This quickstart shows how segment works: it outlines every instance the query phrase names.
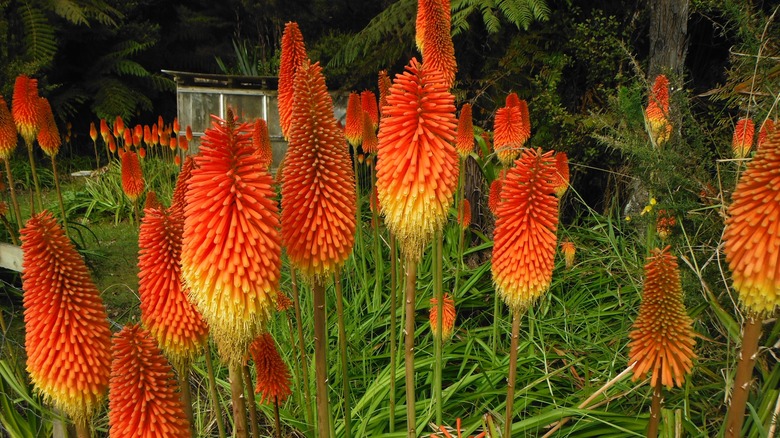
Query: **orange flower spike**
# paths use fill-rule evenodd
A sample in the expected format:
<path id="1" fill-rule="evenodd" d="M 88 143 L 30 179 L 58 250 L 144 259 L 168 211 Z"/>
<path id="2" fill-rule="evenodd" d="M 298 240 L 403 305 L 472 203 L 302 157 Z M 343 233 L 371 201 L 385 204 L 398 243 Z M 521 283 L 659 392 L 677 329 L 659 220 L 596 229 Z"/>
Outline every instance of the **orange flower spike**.
<path id="1" fill-rule="evenodd" d="M 182 278 L 190 291 L 190 297 L 204 318 L 224 360 L 231 363 L 242 361 L 250 343 L 264 327 L 273 310 L 279 285 L 281 265 L 281 249 L 279 231 L 279 217 L 272 177 L 262 165 L 251 143 L 251 127 L 247 124 L 236 125 L 232 111 L 228 111 L 228 120 L 224 121 L 215 117 L 211 128 L 206 131 L 187 184 L 183 245 L 181 253 Z"/>
<path id="2" fill-rule="evenodd" d="M 160 144 L 160 132 L 157 125 L 153 124 L 151 127 L 151 140 L 150 144 L 156 145 L 155 146 Z"/>
<path id="3" fill-rule="evenodd" d="M 426 18 L 425 29 L 423 33 L 423 45 L 421 49 L 423 63 L 427 69 L 432 69 L 440 71 L 444 79 L 447 89 L 451 88 L 455 80 L 457 65 L 450 31 L 451 25 L 449 17 L 449 2 L 441 0 L 418 0 L 419 9 L 427 11 L 423 14 Z"/>
<path id="4" fill-rule="evenodd" d="M 179 144 L 177 135 L 175 134 L 171 134 L 170 139 L 168 144 L 170 149 L 173 151 L 175 151 Z"/>
<path id="5" fill-rule="evenodd" d="M 755 124 L 750 118 L 742 118 L 737 122 L 733 136 L 732 143 L 732 148 L 735 158 L 744 158 L 748 156 L 752 147 L 755 131 Z"/>
<path id="6" fill-rule="evenodd" d="M 325 84 L 319 63 L 309 64 L 307 60 L 300 68 L 295 80 L 295 101 L 293 109 L 294 118 L 290 131 L 290 140 L 283 170 L 282 195 L 282 235 L 290 261 L 305 275 L 311 277 L 327 275 L 345 262 L 351 253 L 354 241 L 356 201 L 354 176 L 348 150 L 333 113 L 332 101 Z"/>
<path id="7" fill-rule="evenodd" d="M 489 191 L 488 206 L 492 213 L 495 215 L 501 198 L 501 192 L 503 184 L 503 178 L 498 177 L 491 183 Z"/>
<path id="8" fill-rule="evenodd" d="M 453 298 L 447 293 L 445 293 L 443 298 L 442 309 L 442 324 L 443 330 L 441 334 L 443 343 L 452 338 L 454 327 L 454 323 L 456 319 L 456 311 Z M 435 298 L 431 298 L 430 301 L 431 307 L 429 313 L 429 321 L 431 329 L 434 334 L 438 334 L 438 300 Z"/>
<path id="9" fill-rule="evenodd" d="M 184 220 L 181 209 L 166 210 L 161 208 L 147 208 L 142 220 L 139 235 L 139 294 L 141 302 L 141 317 L 143 322 L 174 365 L 178 367 L 188 363 L 198 355 L 206 341 L 208 334 L 207 327 L 201 316 L 187 297 L 188 291 L 182 286 L 180 265 Z"/>
<path id="10" fill-rule="evenodd" d="M 136 324 L 126 326 L 114 336 L 109 397 L 109 430 L 111 438 L 179 438 L 191 437 L 190 428 L 179 393 L 178 384 L 170 365 L 148 331 Z"/>
<path id="11" fill-rule="evenodd" d="M 504 166 L 509 166 L 518 157 L 521 149 L 530 136 L 530 124 L 527 120 L 527 106 L 521 103 L 525 101 L 519 101 L 517 105 L 507 106 L 498 109 L 495 115 L 494 122 L 494 145 L 497 157 Z"/>
<path id="12" fill-rule="evenodd" d="M 191 173 L 195 166 L 195 163 L 192 156 L 187 156 L 177 178 L 172 197 L 171 209 L 181 209 L 182 212 L 186 205 L 186 197 L 187 187 Z"/>
<path id="13" fill-rule="evenodd" d="M 465 103 L 462 107 L 458 122 L 456 137 L 456 148 L 460 156 L 464 158 L 468 156 L 473 151 L 474 145 L 474 138 L 472 114 L 472 108 L 471 104 Z"/>
<path id="14" fill-rule="evenodd" d="M 117 137 L 124 136 L 125 130 L 125 126 L 123 120 L 120 116 L 116 116 L 114 127 L 114 136 Z"/>
<path id="15" fill-rule="evenodd" d="M 505 99 L 505 106 L 508 107 L 516 107 L 520 105 L 520 100 L 518 95 L 514 92 L 512 92 L 507 95 Z"/>
<path id="16" fill-rule="evenodd" d="M 383 114 L 383 108 L 387 103 L 387 97 L 389 94 L 389 90 L 392 84 L 386 70 L 381 70 L 378 75 L 379 104 L 379 113 L 381 117 Z"/>
<path id="17" fill-rule="evenodd" d="M 183 151 L 188 151 L 189 147 L 188 141 L 186 137 L 187 136 L 179 136 L 178 139 L 178 147 Z"/>
<path id="18" fill-rule="evenodd" d="M 576 253 L 576 248 L 573 242 L 569 241 L 564 241 L 561 245 L 561 251 L 564 257 L 565 265 L 567 271 L 573 267 Z"/>
<path id="19" fill-rule="evenodd" d="M 413 260 L 419 260 L 425 246 L 446 221 L 457 183 L 458 169 L 458 155 L 453 145 L 456 123 L 454 97 L 448 90 L 440 72 L 421 67 L 416 59 L 412 59 L 405 72 L 398 75 L 391 89 L 380 126 L 377 171 L 377 184 L 380 201 L 387 226 L 396 235 L 406 256 Z"/>
<path id="20" fill-rule="evenodd" d="M 351 92 L 348 99 L 344 132 L 344 135 L 349 143 L 353 148 L 357 148 L 362 142 L 363 130 L 363 111 L 361 105 L 361 99 L 359 93 Z"/>
<path id="21" fill-rule="evenodd" d="M 181 157 L 179 155 L 175 155 L 173 160 L 175 165 L 178 166 L 182 165 L 181 164 Z"/>
<path id="22" fill-rule="evenodd" d="M 16 79 L 14 87 L 12 105 L 12 113 L 16 128 L 27 144 L 32 144 L 40 128 L 41 120 L 39 114 L 39 101 L 37 80 L 24 75 L 19 75 Z"/>
<path id="23" fill-rule="evenodd" d="M 191 142 L 193 138 L 193 134 L 192 129 L 190 125 L 188 125 L 186 126 L 185 135 L 188 142 Z"/>
<path id="24" fill-rule="evenodd" d="M 108 138 L 109 149 L 111 153 L 115 153 L 117 152 L 117 148 L 116 141 L 113 135 L 110 135 Z"/>
<path id="25" fill-rule="evenodd" d="M 24 293 L 25 348 L 27 355 L 27 370 L 36 389 L 44 394 L 44 398 L 78 422 L 86 422 L 93 413 L 100 409 L 102 399 L 108 389 L 111 358 L 111 335 L 104 306 L 98 290 L 90 278 L 85 263 L 55 218 L 47 210 L 31 217 L 21 232 L 22 250 L 24 254 L 22 278 Z"/>
<path id="26" fill-rule="evenodd" d="M 666 240 L 670 236 L 672 232 L 672 228 L 676 225 L 676 219 L 671 212 L 663 209 L 659 209 L 658 211 L 656 223 L 656 230 L 658 235 L 662 240 Z"/>
<path id="27" fill-rule="evenodd" d="M 362 146 L 363 151 L 368 154 L 376 153 L 378 146 L 378 140 L 375 126 L 371 119 L 370 115 L 363 111 L 363 123 Z"/>
<path id="28" fill-rule="evenodd" d="M 526 309 L 550 287 L 556 249 L 556 232 L 558 221 L 558 199 L 553 193 L 552 181 L 555 170 L 552 151 L 542 154 L 540 150 L 525 150 L 504 179 L 499 203 L 497 207 L 492 269 L 493 279 L 498 293 L 513 311 Z"/>
<path id="29" fill-rule="evenodd" d="M 660 146 L 667 142 L 671 136 L 672 126 L 669 120 L 669 82 L 665 75 L 658 75 L 655 80 L 649 96 L 647 108 L 645 110 L 645 114 L 650 132 L 656 144 Z"/>
<path id="30" fill-rule="evenodd" d="M 668 388 L 683 385 L 685 377 L 692 370 L 692 360 L 696 357 L 693 348 L 695 343 L 691 317 L 687 315 L 683 302 L 683 294 L 676 257 L 671 254 L 668 246 L 662 250 L 655 249 L 645 265 L 645 281 L 639 313 L 629 334 L 629 364 L 635 364 L 633 380 L 644 378 L 648 372 L 652 372 L 651 386 L 655 387 L 659 380 Z"/>
<path id="31" fill-rule="evenodd" d="M 266 121 L 263 119 L 259 118 L 255 120 L 252 138 L 253 146 L 261 158 L 261 162 L 267 169 L 271 166 L 273 157 L 272 152 L 272 147 L 268 127 Z"/>
<path id="32" fill-rule="evenodd" d="M 177 135 L 180 133 L 181 129 L 179 122 L 177 117 L 175 117 L 173 121 L 173 132 L 177 134 Z"/>
<path id="33" fill-rule="evenodd" d="M 457 219 L 461 229 L 463 230 L 468 229 L 471 223 L 471 219 L 472 215 L 471 210 L 471 206 L 469 200 L 464 198 L 459 206 Z"/>
<path id="34" fill-rule="evenodd" d="M 104 141 L 105 143 L 110 133 L 107 123 L 105 119 L 101 118 L 100 121 L 100 134 Z"/>
<path id="35" fill-rule="evenodd" d="M 296 22 L 286 22 L 281 44 L 281 48 L 278 89 L 278 105 L 280 117 L 280 123 L 283 135 L 287 141 L 290 135 L 289 131 L 292 123 L 292 116 L 294 85 L 294 81 L 296 73 L 302 63 L 308 59 L 304 43 L 303 37 Z"/>
<path id="36" fill-rule="evenodd" d="M 139 124 L 136 124 L 133 130 L 133 135 L 134 139 L 143 139 L 143 126 Z"/>
<path id="37" fill-rule="evenodd" d="M 288 310 L 293 307 L 293 302 L 285 293 L 279 292 L 277 296 L 277 302 L 276 309 L 280 312 Z"/>
<path id="38" fill-rule="evenodd" d="M 777 178 L 777 170 L 780 166 L 780 134 L 776 133 L 768 138 L 762 147 L 748 164 L 732 195 L 732 202 L 729 207 L 724 234 L 724 251 L 731 270 L 734 286 L 739 293 L 741 303 L 747 309 L 755 313 L 773 313 L 780 305 L 780 266 L 777 262 L 777 248 L 780 243 L 780 236 L 776 231 L 776 225 L 780 219 L 780 182 Z"/>
<path id="39" fill-rule="evenodd" d="M 430 22 L 430 11 L 422 6 L 418 0 L 418 6 L 416 20 L 416 29 L 415 42 L 418 49 L 422 54 L 424 45 L 424 37 L 426 26 L 426 24 Z M 444 14 L 445 21 L 449 23 L 451 21 L 450 0 L 440 0 Z"/>
<path id="40" fill-rule="evenodd" d="M 255 363 L 256 377 L 256 382 L 255 393 L 260 394 L 260 403 L 272 403 L 277 402 L 281 404 L 284 401 L 291 395 L 290 382 L 290 374 L 286 364 L 283 360 L 270 333 L 266 332 L 257 337 L 250 346 L 250 352 Z"/>
<path id="41" fill-rule="evenodd" d="M 764 143 L 769 135 L 772 135 L 775 131 L 775 122 L 771 119 L 766 119 L 759 132 L 757 144 L 757 149 L 761 148 Z"/>
<path id="42" fill-rule="evenodd" d="M 165 126 L 163 117 L 160 115 L 158 115 L 157 123 L 158 129 L 158 131 L 163 131 Z"/>
<path id="43" fill-rule="evenodd" d="M 151 146 L 153 144 L 152 135 L 152 131 L 149 125 L 144 125 L 143 130 L 143 143 L 147 145 L 147 146 Z"/>
<path id="44" fill-rule="evenodd" d="M 0 159 L 8 160 L 16 148 L 18 136 L 13 118 L 4 99 L 0 95 Z"/>
<path id="45" fill-rule="evenodd" d="M 121 166 L 122 188 L 126 195 L 131 201 L 135 202 L 144 191 L 145 185 L 138 155 L 134 152 L 127 150 L 121 154 Z"/>
<path id="46" fill-rule="evenodd" d="M 149 190 L 146 195 L 144 206 L 144 210 L 149 209 L 162 209 L 164 208 L 162 204 L 157 197 L 156 192 Z"/>
<path id="47" fill-rule="evenodd" d="M 372 123 L 373 129 L 376 130 L 379 124 L 379 114 L 377 104 L 377 100 L 376 95 L 372 92 L 368 90 L 364 90 L 360 95 L 361 101 L 361 107 L 364 113 L 368 114 Z"/>
<path id="48" fill-rule="evenodd" d="M 554 154 L 555 160 L 555 172 L 553 182 L 554 191 L 559 200 L 565 193 L 569 186 L 569 167 L 568 158 L 565 152 L 559 152 Z"/>
<path id="49" fill-rule="evenodd" d="M 93 142 L 96 142 L 98 135 L 98 134 L 96 126 L 94 122 L 91 122 L 90 125 L 89 135 Z"/>
<path id="50" fill-rule="evenodd" d="M 130 129 L 126 129 L 123 136 L 124 146 L 125 149 L 129 149 L 133 144 L 133 137 L 132 133 Z"/>
<path id="51" fill-rule="evenodd" d="M 50 104 L 46 98 L 41 97 L 39 100 L 39 124 L 40 128 L 37 135 L 39 144 L 42 150 L 50 157 L 57 155 L 62 142 L 52 111 Z"/>

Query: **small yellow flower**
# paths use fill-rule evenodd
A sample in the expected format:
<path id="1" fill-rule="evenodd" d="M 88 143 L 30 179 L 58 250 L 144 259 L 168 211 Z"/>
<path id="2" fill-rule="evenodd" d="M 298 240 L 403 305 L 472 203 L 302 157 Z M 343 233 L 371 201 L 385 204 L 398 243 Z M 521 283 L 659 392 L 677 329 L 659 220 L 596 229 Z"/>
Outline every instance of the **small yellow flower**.
<path id="1" fill-rule="evenodd" d="M 626 222 L 630 222 L 631 220 L 631 216 L 626 216 L 625 219 Z"/>

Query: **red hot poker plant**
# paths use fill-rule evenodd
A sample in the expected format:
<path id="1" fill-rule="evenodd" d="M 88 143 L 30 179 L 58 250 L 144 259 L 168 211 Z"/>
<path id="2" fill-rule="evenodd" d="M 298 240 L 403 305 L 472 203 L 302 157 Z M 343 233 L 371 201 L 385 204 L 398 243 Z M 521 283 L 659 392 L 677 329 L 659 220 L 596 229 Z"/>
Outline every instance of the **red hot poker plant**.
<path id="1" fill-rule="evenodd" d="M 361 107 L 364 113 L 366 113 L 369 117 L 374 130 L 378 129 L 379 121 L 379 114 L 377 104 L 377 100 L 376 95 L 372 92 L 368 90 L 364 90 L 360 95 L 361 101 Z"/>
<path id="2" fill-rule="evenodd" d="M 38 102 L 39 104 L 39 124 L 40 128 L 37 135 L 39 145 L 44 152 L 50 157 L 56 156 L 62 143 L 50 104 L 46 98 L 41 97 Z"/>
<path id="3" fill-rule="evenodd" d="M 140 228 L 139 237 L 139 294 L 141 302 L 141 318 L 145 325 L 174 365 L 180 370 L 199 354 L 207 339 L 208 329 L 201 316 L 187 297 L 188 291 L 182 286 L 180 260 L 184 222 L 181 209 L 168 210 L 155 208 L 146 209 Z"/>
<path id="4" fill-rule="evenodd" d="M 634 380 L 638 380 L 652 370 L 651 386 L 655 387 L 659 382 L 669 388 L 683 385 L 685 376 L 690 373 L 694 356 L 693 348 L 695 343 L 691 317 L 687 315 L 683 302 L 683 295 L 677 261 L 667 247 L 662 250 L 654 250 L 653 255 L 649 256 L 645 268 L 645 282 L 639 314 L 629 334 L 631 341 L 629 345 L 629 364 L 636 364 L 634 371 Z"/>
<path id="5" fill-rule="evenodd" d="M 278 96 L 278 103 L 282 133 L 286 140 L 290 135 L 289 131 L 292 123 L 292 116 L 294 85 L 294 81 L 297 70 L 307 57 L 303 37 L 296 22 L 286 22 L 281 44 L 280 66 L 279 73 Z"/>
<path id="6" fill-rule="evenodd" d="M 732 148 L 735 158 L 744 158 L 748 156 L 752 147 L 755 130 L 755 124 L 750 118 L 743 118 L 737 122 L 733 136 L 732 143 Z"/>
<path id="7" fill-rule="evenodd" d="M 448 90 L 455 81 L 457 66 L 450 30 L 451 26 L 449 6 L 449 0 L 418 0 L 418 15 L 422 14 L 424 18 L 424 29 L 422 37 L 422 45 L 421 50 L 423 62 L 426 68 L 440 71 Z"/>
<path id="8" fill-rule="evenodd" d="M 553 193 L 551 182 L 554 178 L 555 167 L 551 151 L 542 154 L 541 151 L 525 150 L 513 168 L 509 170 L 502 184 L 501 196 L 496 212 L 492 272 L 497 291 L 507 304 L 513 311 L 526 309 L 550 287 L 556 246 L 556 233 L 558 221 L 558 200 Z"/>
<path id="9" fill-rule="evenodd" d="M 352 250 L 356 225 L 355 219 L 356 201 L 355 186 L 350 157 L 340 129 L 333 115 L 332 105 L 319 64 L 306 64 L 302 65 L 296 78 L 295 91 L 294 118 L 290 133 L 290 140 L 283 170 L 282 195 L 282 235 L 290 261 L 307 277 L 317 277 L 328 275 L 345 262 Z"/>
<path id="10" fill-rule="evenodd" d="M 270 167 L 273 158 L 272 153 L 271 141 L 267 124 L 264 119 L 258 118 L 254 123 L 252 140 L 254 146 L 261 158 L 261 162 L 266 168 Z"/>
<path id="11" fill-rule="evenodd" d="M 12 108 L 13 118 L 19 133 L 28 145 L 32 145 L 40 128 L 40 116 L 38 97 L 37 80 L 24 75 L 21 75 L 16 78 L 13 95 Z"/>
<path id="12" fill-rule="evenodd" d="M 233 365 L 241 363 L 249 345 L 261 330 L 273 311 L 279 284 L 281 264 L 281 249 L 279 231 L 279 218 L 272 177 L 262 163 L 251 142 L 251 127 L 247 124 L 236 125 L 232 112 L 228 110 L 228 121 L 215 118 L 211 128 L 206 131 L 187 185 L 183 243 L 181 255 L 182 277 L 190 291 L 190 297 L 203 316 L 218 347 L 221 357 Z"/>
<path id="13" fill-rule="evenodd" d="M 669 82 L 665 75 L 658 75 L 655 80 L 648 100 L 648 105 L 645 111 L 645 115 L 648 125 L 650 133 L 656 145 L 660 147 L 670 139 L 672 127 L 669 117 Z"/>
<path id="14" fill-rule="evenodd" d="M 122 187 L 124 192 L 131 201 L 135 201 L 140 197 L 144 190 L 145 184 L 139 159 L 137 153 L 126 149 L 122 154 L 121 165 Z"/>
<path id="15" fill-rule="evenodd" d="M 7 160 L 15 150 L 17 143 L 18 134 L 12 116 L 4 99 L 0 95 L 0 159 Z"/>
<path id="16" fill-rule="evenodd" d="M 274 341 L 270 334 L 267 332 L 258 336 L 250 346 L 250 352 L 255 363 L 256 375 L 257 375 L 255 392 L 260 394 L 260 403 L 271 402 L 281 403 L 287 399 L 291 394 L 290 383 L 290 373 L 278 350 Z"/>
<path id="17" fill-rule="evenodd" d="M 412 59 L 405 72 L 397 75 L 388 97 L 388 105 L 383 108 L 383 117 L 380 125 L 377 173 L 377 185 L 380 202 L 387 226 L 398 239 L 406 257 L 418 261 L 425 246 L 446 221 L 449 207 L 452 202 L 457 182 L 458 168 L 458 157 L 453 144 L 456 124 L 454 98 L 439 72 L 420 65 L 416 59 Z"/>
<path id="18" fill-rule="evenodd" d="M 460 157 L 466 157 L 473 151 L 474 145 L 474 138 L 472 112 L 472 108 L 471 104 L 465 103 L 462 107 L 458 122 L 456 137 L 456 148 Z"/>
<path id="19" fill-rule="evenodd" d="M 184 412 L 184 407 L 178 393 L 178 387 L 172 369 L 148 331 L 135 324 L 124 328 L 113 338 L 113 354 L 109 395 L 109 425 L 111 438 L 183 438 L 191 436 L 189 423 Z"/>
<path id="20" fill-rule="evenodd" d="M 354 92 L 351 92 L 348 99 L 344 131 L 344 135 L 351 146 L 357 151 L 357 147 L 361 144 L 363 133 L 363 111 L 361 105 L 361 98 L 359 94 Z"/>
<path id="21" fill-rule="evenodd" d="M 85 263 L 54 217 L 46 210 L 30 218 L 21 232 L 22 248 L 24 255 L 22 279 L 24 292 L 25 347 L 27 355 L 27 369 L 33 384 L 54 406 L 69 415 L 78 424 L 85 425 L 90 416 L 98 409 L 108 388 L 111 357 L 111 335 L 104 306 L 97 289 L 89 276 Z"/>

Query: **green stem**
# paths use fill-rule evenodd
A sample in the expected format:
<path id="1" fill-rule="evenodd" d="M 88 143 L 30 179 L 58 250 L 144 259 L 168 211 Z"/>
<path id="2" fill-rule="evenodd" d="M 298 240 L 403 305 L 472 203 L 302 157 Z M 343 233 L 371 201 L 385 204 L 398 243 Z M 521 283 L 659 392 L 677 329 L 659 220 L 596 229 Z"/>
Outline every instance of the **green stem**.
<path id="1" fill-rule="evenodd" d="M 389 430 L 391 433 L 395 431 L 395 407 L 396 403 L 395 399 L 396 393 L 396 355 L 397 345 L 396 332 L 397 282 L 397 243 L 394 235 L 390 234 L 390 259 L 391 263 L 390 298 L 390 375 L 389 406 Z"/>
<path id="2" fill-rule="evenodd" d="M 77 438 L 91 438 L 91 432 L 89 424 L 87 419 L 82 419 L 75 422 L 75 426 Z"/>
<path id="3" fill-rule="evenodd" d="M 500 302 L 498 293 L 494 293 L 493 329 L 492 336 L 492 351 L 497 351 L 499 333 L 500 313 Z"/>
<path id="4" fill-rule="evenodd" d="M 373 247 L 374 251 L 374 263 L 375 267 L 374 286 L 374 301 L 375 309 L 379 307 L 382 300 L 382 296 L 384 273 L 384 264 L 382 258 L 382 244 L 381 239 L 378 206 L 374 206 L 372 212 L 374 239 L 374 243 Z M 376 178 L 373 166 L 371 167 L 372 181 L 372 186 L 369 197 L 370 197 L 369 206 L 374 200 L 374 188 L 376 184 Z"/>
<path id="5" fill-rule="evenodd" d="M 761 335 L 761 319 L 756 315 L 748 315 L 743 329 L 743 341 L 733 388 L 731 404 L 728 410 L 725 437 L 729 438 L 741 437 L 741 431 L 745 416 L 745 410 L 748 398 L 753 371 L 757 357 L 759 340 Z"/>
<path id="6" fill-rule="evenodd" d="M 364 289 L 367 289 L 367 268 L 363 251 L 362 220 L 362 208 L 359 172 L 358 154 L 357 147 L 354 147 L 353 162 L 355 179 L 356 201 L 356 220 L 355 243 L 355 257 L 360 260 L 360 263 L 355 263 L 361 270 L 360 274 Z"/>
<path id="7" fill-rule="evenodd" d="M 33 148 L 33 144 L 30 142 L 26 144 L 28 152 L 28 156 L 31 167 L 31 171 L 33 178 L 34 183 L 35 193 L 37 200 L 39 210 L 43 211 L 42 200 L 40 190 L 40 186 L 36 167 L 35 162 Z M 31 203 L 31 214 L 34 214 L 36 210 L 33 203 Z"/>
<path id="8" fill-rule="evenodd" d="M 22 228 L 23 224 L 19 204 L 16 196 L 14 179 L 13 178 L 9 160 L 5 158 L 5 165 L 7 177 L 9 183 L 9 187 L 12 204 L 14 211 L 17 223 L 17 229 Z M 15 240 L 15 233 L 14 238 Z"/>
<path id="9" fill-rule="evenodd" d="M 279 410 L 279 404 L 278 397 L 274 397 L 274 412 L 275 432 L 275 436 L 276 438 L 280 438 L 282 437 L 281 430 L 281 426 Z"/>
<path id="10" fill-rule="evenodd" d="M 415 380 L 414 359 L 415 323 L 415 303 L 417 267 L 417 263 L 411 258 L 406 256 L 406 291 L 405 298 L 406 302 L 405 335 L 405 385 L 406 399 L 407 421 L 407 435 L 411 438 L 416 438 Z"/>
<path id="11" fill-rule="evenodd" d="M 442 240 L 442 231 L 437 231 L 434 238 L 435 239 L 433 259 L 434 265 L 434 282 L 433 286 L 437 309 L 437 330 L 434 331 L 434 371 L 433 386 L 432 390 L 435 408 L 436 424 L 441 426 L 442 422 L 442 359 L 443 310 L 442 259 L 443 255 Z"/>
<path id="12" fill-rule="evenodd" d="M 659 374 L 656 385 L 653 388 L 649 423 L 646 438 L 657 438 L 659 430 L 661 413 L 661 403 L 662 381 Z"/>
<path id="13" fill-rule="evenodd" d="M 61 192 L 59 180 L 59 176 L 56 164 L 56 156 L 51 156 L 53 175 L 60 208 L 62 216 L 63 228 L 67 237 L 69 237 L 67 217 Z"/>
<path id="14" fill-rule="evenodd" d="M 347 340 L 345 326 L 343 297 L 340 274 L 340 269 L 336 267 L 335 276 L 335 285 L 337 304 L 339 340 L 339 345 L 341 360 L 344 410 L 344 437 L 351 438 L 351 410 L 349 398 L 349 385 L 348 372 L 347 349 Z"/>
<path id="15" fill-rule="evenodd" d="M 510 348 L 507 397 L 506 402 L 505 427 L 504 434 L 504 438 L 510 438 L 514 413 L 513 409 L 514 395 L 517 371 L 517 355 L 519 335 L 519 329 L 522 313 L 520 309 L 513 311 L 512 330 Z"/>
<path id="16" fill-rule="evenodd" d="M 189 380 L 190 364 L 184 364 L 179 366 L 177 370 L 180 390 L 180 397 L 184 406 L 184 412 L 188 422 L 189 422 L 191 435 L 195 437 L 195 429 L 194 418 L 192 408 L 191 393 Z"/>
<path id="17" fill-rule="evenodd" d="M 99 165 L 99 155 L 97 147 L 96 142 L 97 141 L 93 140 L 93 146 L 95 154 L 96 160 L 96 168 L 97 170 L 100 166 Z"/>
<path id="18" fill-rule="evenodd" d="M 216 383 L 212 360 L 210 348 L 207 344 L 205 351 L 205 355 L 208 377 L 210 393 L 216 421 L 219 433 L 219 438 L 225 438 L 226 436 L 218 390 Z"/>
<path id="19" fill-rule="evenodd" d="M 318 435 L 321 438 L 329 438 L 330 434 L 330 423 L 329 419 L 330 415 L 328 397 L 328 389 L 327 385 L 328 377 L 327 358 L 328 354 L 327 350 L 326 317 L 325 286 L 320 278 L 314 278 L 312 289 L 313 299 L 315 359 L 317 417 Z"/>
<path id="20" fill-rule="evenodd" d="M 458 219 L 459 232 L 458 241 L 458 251 L 456 263 L 454 286 L 452 294 L 453 300 L 457 295 L 458 291 L 460 274 L 463 256 L 464 238 L 465 231 L 460 223 L 460 213 L 464 197 L 465 199 L 464 183 L 465 159 L 461 158 L 460 161 L 460 169 L 457 189 L 456 204 L 456 219 Z M 463 213 L 465 217 L 465 210 Z"/>
<path id="21" fill-rule="evenodd" d="M 231 361 L 228 365 L 234 421 L 234 436 L 237 438 L 248 438 L 248 422 L 247 418 L 242 373 L 242 366 L 240 361 Z"/>
<path id="22" fill-rule="evenodd" d="M 301 374 L 303 377 L 303 385 L 305 401 L 305 417 L 307 424 L 311 425 L 314 422 L 311 401 L 311 393 L 309 384 L 308 365 L 306 351 L 306 345 L 304 337 L 299 294 L 295 269 L 292 267 L 290 273 L 291 277 L 292 291 L 297 330 L 300 349 L 300 360 Z"/>
<path id="23" fill-rule="evenodd" d="M 249 422 L 253 437 L 257 438 L 261 437 L 259 429 L 257 408 L 254 393 L 254 384 L 253 386 L 249 365 L 245 363 L 242 368 L 243 374 L 243 378 L 245 385 L 246 398 L 249 409 Z"/>

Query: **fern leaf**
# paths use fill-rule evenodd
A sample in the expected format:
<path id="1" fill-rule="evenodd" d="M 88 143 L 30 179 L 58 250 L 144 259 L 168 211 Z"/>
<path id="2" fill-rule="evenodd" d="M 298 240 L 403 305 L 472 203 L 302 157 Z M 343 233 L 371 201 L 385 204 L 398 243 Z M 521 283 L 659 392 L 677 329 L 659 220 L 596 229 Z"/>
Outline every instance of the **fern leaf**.
<path id="1" fill-rule="evenodd" d="M 54 12 L 59 16 L 72 23 L 72 24 L 89 26 L 89 23 L 82 7 L 72 0 L 52 0 L 52 7 Z"/>
<path id="2" fill-rule="evenodd" d="M 20 8 L 21 19 L 24 27 L 24 37 L 26 53 L 29 56 L 39 65 L 46 65 L 52 61 L 57 50 L 56 41 L 53 28 L 49 23 L 41 10 L 33 5 L 29 2 L 25 2 Z"/>
<path id="3" fill-rule="evenodd" d="M 495 33 L 499 32 L 500 28 L 500 22 L 499 18 L 495 15 L 492 1 L 483 1 L 480 7 L 484 24 L 488 33 Z"/>
<path id="4" fill-rule="evenodd" d="M 140 77 L 145 77 L 149 76 L 149 72 L 140 64 L 134 61 L 124 59 L 122 60 L 118 60 L 114 63 L 113 67 L 113 71 L 121 75 L 124 75 Z"/>

